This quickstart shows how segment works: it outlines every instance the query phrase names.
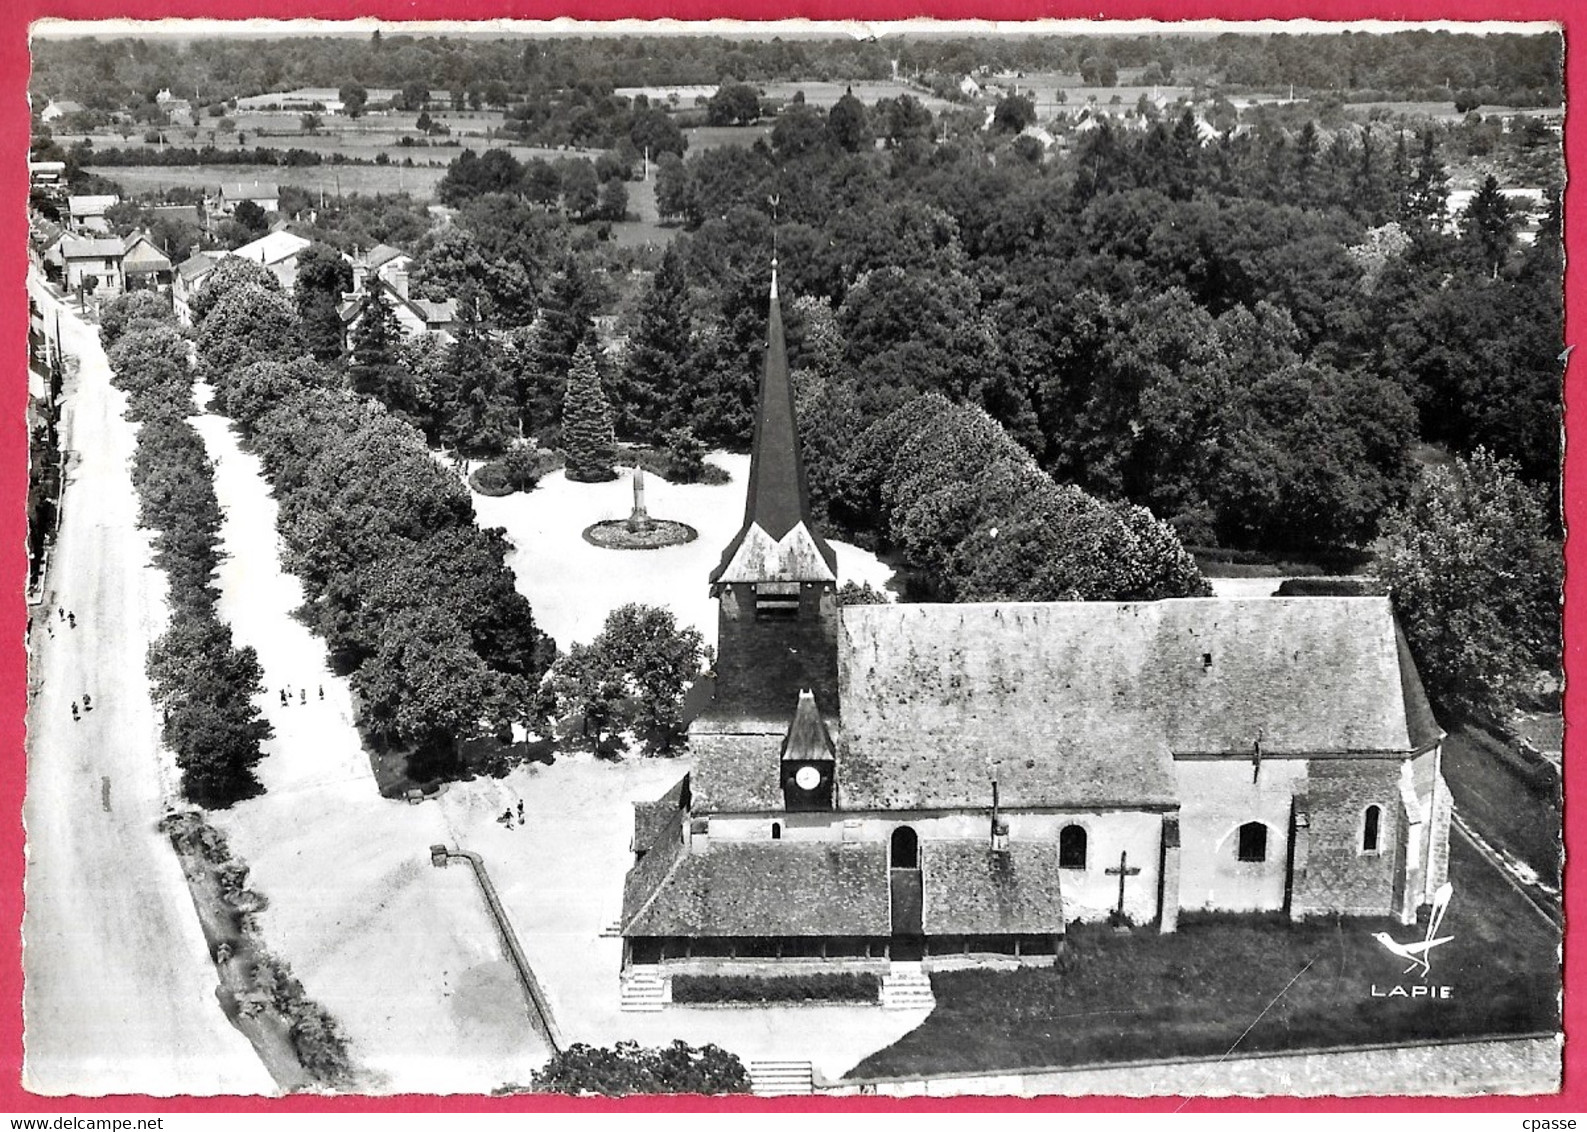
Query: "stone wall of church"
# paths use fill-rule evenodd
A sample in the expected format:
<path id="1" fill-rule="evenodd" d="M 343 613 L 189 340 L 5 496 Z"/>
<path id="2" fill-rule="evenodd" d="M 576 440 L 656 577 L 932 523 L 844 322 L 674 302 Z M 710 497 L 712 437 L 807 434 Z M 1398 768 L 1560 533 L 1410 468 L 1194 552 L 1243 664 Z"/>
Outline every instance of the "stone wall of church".
<path id="1" fill-rule="evenodd" d="M 1369 915 L 1397 915 L 1396 876 L 1403 886 L 1407 846 L 1406 812 L 1400 787 L 1402 759 L 1311 759 L 1308 780 L 1309 852 L 1305 871 L 1295 877 L 1292 910 L 1294 916 L 1330 913 Z M 1363 847 L 1365 813 L 1373 805 L 1380 807 L 1380 825 L 1376 851 Z"/>
<path id="2" fill-rule="evenodd" d="M 797 619 L 763 619 L 756 616 L 753 584 L 724 585 L 720 594 L 715 696 L 711 713 L 744 718 L 792 718 L 801 688 L 814 690 L 822 714 L 832 716 L 837 714 L 837 607 L 832 588 L 819 584 L 803 584 L 799 597 L 800 607 Z"/>
<path id="3" fill-rule="evenodd" d="M 1061 882 L 1065 921 L 1101 921 L 1118 907 L 1119 877 L 1106 872 L 1119 866 L 1121 853 L 1127 855 L 1126 868 L 1141 871 L 1125 876 L 1125 915 L 1138 924 L 1148 924 L 1157 917 L 1163 814 L 1149 811 L 1117 811 L 1074 813 L 1004 811 L 1011 843 L 1041 841 L 1052 844 L 1055 854 L 1062 829 L 1074 824 L 1086 831 L 1084 867 L 1061 869 Z M 774 823 L 781 841 L 888 841 L 897 827 L 907 824 L 922 842 L 938 840 L 990 840 L 990 811 L 917 812 L 904 811 L 883 813 L 794 813 L 775 815 L 711 815 L 710 834 L 713 840 L 769 840 Z"/>
<path id="4" fill-rule="evenodd" d="M 1180 799 L 1181 851 L 1180 908 L 1185 911 L 1204 910 L 1249 911 L 1280 910 L 1284 903 L 1294 794 L 1305 791 L 1307 762 L 1300 759 L 1264 759 L 1258 767 L 1251 759 L 1176 759 L 1175 767 Z M 1240 827 L 1257 821 L 1266 827 L 1266 851 L 1261 861 L 1239 860 Z"/>

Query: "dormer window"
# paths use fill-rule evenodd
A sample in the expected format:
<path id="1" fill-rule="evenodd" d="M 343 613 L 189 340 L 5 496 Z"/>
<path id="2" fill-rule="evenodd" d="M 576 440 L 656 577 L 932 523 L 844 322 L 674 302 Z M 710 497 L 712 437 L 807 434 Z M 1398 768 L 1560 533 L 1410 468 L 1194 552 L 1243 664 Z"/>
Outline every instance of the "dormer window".
<path id="1" fill-rule="evenodd" d="M 754 585 L 756 620 L 790 620 L 798 617 L 800 606 L 800 584 L 796 582 L 765 582 Z"/>

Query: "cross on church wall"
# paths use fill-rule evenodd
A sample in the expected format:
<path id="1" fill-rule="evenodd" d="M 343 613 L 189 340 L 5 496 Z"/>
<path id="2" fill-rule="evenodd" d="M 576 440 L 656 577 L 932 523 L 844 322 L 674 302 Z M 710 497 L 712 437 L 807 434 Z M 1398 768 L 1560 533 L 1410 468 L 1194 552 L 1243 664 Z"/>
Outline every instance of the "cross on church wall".
<path id="1" fill-rule="evenodd" d="M 1124 914 L 1125 888 L 1126 877 L 1137 875 L 1141 872 L 1140 867 L 1130 867 L 1127 863 L 1127 851 L 1121 851 L 1120 860 L 1117 868 L 1109 867 L 1104 870 L 1106 875 L 1117 875 L 1119 879 L 1119 888 L 1118 903 L 1115 915 L 1122 921 Z"/>

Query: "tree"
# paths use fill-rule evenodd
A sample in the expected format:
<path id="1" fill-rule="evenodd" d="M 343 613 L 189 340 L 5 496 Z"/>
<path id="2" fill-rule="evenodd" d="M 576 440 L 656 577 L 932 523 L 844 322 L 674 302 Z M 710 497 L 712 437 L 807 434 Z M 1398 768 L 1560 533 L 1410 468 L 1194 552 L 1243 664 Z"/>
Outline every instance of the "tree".
<path id="1" fill-rule="evenodd" d="M 269 226 L 269 219 L 263 208 L 253 201 L 246 200 L 239 203 L 231 217 L 250 232 L 257 235 L 265 232 Z"/>
<path id="2" fill-rule="evenodd" d="M 614 392 L 617 431 L 624 437 L 655 441 L 665 429 L 676 427 L 689 419 L 691 408 L 687 399 L 690 383 L 685 379 L 690 335 L 687 282 L 677 243 L 669 243 L 660 265 L 642 299 Z"/>
<path id="3" fill-rule="evenodd" d="M 296 312 L 285 296 L 250 283 L 230 291 L 214 306 L 198 329 L 196 343 L 200 372 L 213 384 L 222 385 L 227 375 L 259 360 L 288 360 L 302 353 L 302 338 Z"/>
<path id="4" fill-rule="evenodd" d="M 685 484 L 700 482 L 705 470 L 705 448 L 689 429 L 683 428 L 668 431 L 664 439 L 669 482 Z"/>
<path id="5" fill-rule="evenodd" d="M 466 455 L 490 456 L 503 451 L 516 432 L 517 405 L 512 382 L 503 367 L 499 346 L 486 336 L 472 308 L 466 305 L 441 375 L 439 439 Z"/>
<path id="6" fill-rule="evenodd" d="M 598 215 L 605 220 L 615 222 L 623 221 L 627 217 L 628 203 L 628 193 L 623 180 L 614 178 L 605 182 L 600 188 L 599 195 Z"/>
<path id="7" fill-rule="evenodd" d="M 658 214 L 663 220 L 680 219 L 689 212 L 689 176 L 682 160 L 675 154 L 665 152 L 657 162 L 655 195 Z"/>
<path id="8" fill-rule="evenodd" d="M 1377 573 L 1387 586 L 1407 638 L 1434 699 L 1456 714 L 1481 716 L 1500 723 L 1532 692 L 1539 670 L 1558 674 L 1562 656 L 1561 619 L 1562 547 L 1550 533 L 1541 492 L 1520 481 L 1514 465 L 1480 450 L 1445 467 L 1429 467 L 1405 507 L 1389 515 L 1375 548 Z"/>
<path id="9" fill-rule="evenodd" d="M 335 248 L 322 242 L 315 242 L 298 254 L 294 299 L 306 345 L 315 358 L 332 362 L 341 356 L 343 329 L 339 309 L 342 295 L 354 289 L 352 267 Z"/>
<path id="10" fill-rule="evenodd" d="M 1000 133 L 1018 133 L 1037 121 L 1033 98 L 1016 94 L 1000 99 L 994 111 L 993 126 Z"/>
<path id="11" fill-rule="evenodd" d="M 1508 199 L 1501 190 L 1496 178 L 1489 174 L 1461 217 L 1461 237 L 1470 247 L 1472 257 L 1485 273 L 1496 279 L 1507 260 L 1514 241 L 1517 223 Z"/>
<path id="12" fill-rule="evenodd" d="M 1110 58 L 1101 54 L 1084 57 L 1079 66 L 1082 81 L 1088 85 L 1107 87 L 1116 86 L 1118 81 L 1118 65 Z"/>
<path id="13" fill-rule="evenodd" d="M 344 112 L 351 118 L 358 118 L 363 114 L 368 98 L 367 92 L 363 86 L 356 84 L 349 84 L 340 87 L 338 95 L 343 104 Z"/>
<path id="14" fill-rule="evenodd" d="M 561 163 L 560 173 L 564 210 L 580 219 L 588 219 L 595 211 L 599 202 L 599 182 L 593 163 L 586 158 L 577 158 Z"/>
<path id="15" fill-rule="evenodd" d="M 682 706 L 684 693 L 700 672 L 705 653 L 703 637 L 694 627 L 679 627 L 671 610 L 630 602 L 610 612 L 600 634 L 587 646 L 578 645 L 554 663 L 547 678 L 559 716 L 581 716 L 584 736 L 599 741 L 615 733 L 630 731 L 651 749 L 666 751 L 683 736 Z"/>
<path id="16" fill-rule="evenodd" d="M 707 102 L 707 120 L 710 125 L 746 125 L 754 122 L 760 117 L 761 111 L 758 94 L 755 88 L 743 83 L 728 82 L 721 85 Z"/>
<path id="17" fill-rule="evenodd" d="M 423 111 L 429 99 L 429 88 L 425 82 L 418 80 L 411 80 L 403 84 L 399 97 L 401 104 L 400 109 L 411 111 Z"/>
<path id="18" fill-rule="evenodd" d="M 833 106 L 827 117 L 826 128 L 828 135 L 838 147 L 850 153 L 857 153 L 871 143 L 872 135 L 865 106 L 853 95 L 851 87 Z"/>
<path id="19" fill-rule="evenodd" d="M 595 358 L 590 343 L 586 341 L 579 346 L 573 357 L 567 381 L 563 411 L 563 444 L 566 456 L 568 479 L 581 482 L 596 482 L 615 478 L 613 463 L 616 453 L 611 409 L 602 389 Z"/>
<path id="20" fill-rule="evenodd" d="M 300 127 L 303 133 L 310 136 L 317 135 L 323 126 L 323 120 L 319 114 L 312 112 L 306 112 L 300 116 Z"/>
<path id="21" fill-rule="evenodd" d="M 204 281 L 197 292 L 189 301 L 189 310 L 195 326 L 200 326 L 212 310 L 226 294 L 243 286 L 255 285 L 276 293 L 281 290 L 280 280 L 274 274 L 261 265 L 238 256 L 223 256 L 204 277 Z"/>
<path id="22" fill-rule="evenodd" d="M 386 401 L 398 379 L 398 351 L 402 341 L 402 330 L 384 285 L 377 283 L 366 292 L 360 313 L 350 333 L 348 375 L 354 391 Z"/>
<path id="23" fill-rule="evenodd" d="M 100 313 L 100 338 L 103 345 L 108 351 L 125 332 L 174 323 L 175 317 L 170 302 L 165 296 L 153 291 L 140 290 L 126 293 L 104 304 Z"/>

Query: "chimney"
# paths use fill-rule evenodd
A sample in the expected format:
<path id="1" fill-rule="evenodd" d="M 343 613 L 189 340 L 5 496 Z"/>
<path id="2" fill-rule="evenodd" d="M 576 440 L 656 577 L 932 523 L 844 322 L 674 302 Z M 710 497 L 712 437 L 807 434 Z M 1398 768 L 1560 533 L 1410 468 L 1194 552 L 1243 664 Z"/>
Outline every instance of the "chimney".
<path id="1" fill-rule="evenodd" d="M 408 274 L 404 269 L 391 273 L 391 284 L 393 289 L 399 297 L 405 300 L 409 298 Z"/>

